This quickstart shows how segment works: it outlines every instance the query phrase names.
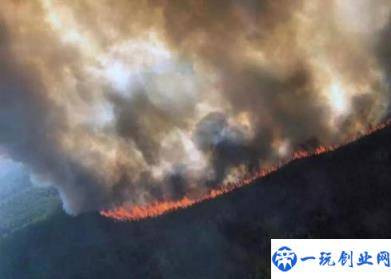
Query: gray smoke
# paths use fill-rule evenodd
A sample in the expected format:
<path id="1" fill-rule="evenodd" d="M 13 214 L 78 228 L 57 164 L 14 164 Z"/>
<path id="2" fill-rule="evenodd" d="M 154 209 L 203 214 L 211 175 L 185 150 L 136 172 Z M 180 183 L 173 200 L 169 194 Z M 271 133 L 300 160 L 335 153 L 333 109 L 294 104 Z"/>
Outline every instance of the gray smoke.
<path id="1" fill-rule="evenodd" d="M 51 1 L 47 0 L 19 1 L 5 0 L 0 5 L 0 146 L 6 156 L 25 165 L 35 181 L 58 189 L 67 212 L 74 214 L 127 204 L 140 205 L 157 201 L 178 199 L 185 196 L 198 197 L 219 184 L 237 179 L 249 172 L 284 159 L 297 149 L 339 143 L 381 121 L 389 115 L 390 87 L 390 2 L 385 0 L 305 1 L 262 0 L 232 1 L 207 0 L 173 1 L 117 1 L 113 4 L 105 1 Z"/>

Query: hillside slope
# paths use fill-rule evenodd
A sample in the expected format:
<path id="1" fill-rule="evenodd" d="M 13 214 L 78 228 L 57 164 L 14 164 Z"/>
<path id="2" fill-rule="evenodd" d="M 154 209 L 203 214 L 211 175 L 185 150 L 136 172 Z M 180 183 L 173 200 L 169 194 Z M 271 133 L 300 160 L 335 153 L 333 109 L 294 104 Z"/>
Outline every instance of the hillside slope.
<path id="1" fill-rule="evenodd" d="M 49 219 L 21 230 L 0 241 L 0 278 L 146 278 L 266 278 L 268 270 L 268 238 L 279 237 L 390 237 L 391 230 L 391 128 L 386 128 L 332 152 L 292 162 L 276 172 L 234 192 L 200 204 L 156 218 L 130 223 L 120 223 L 92 213 L 70 218 L 60 211 Z"/>

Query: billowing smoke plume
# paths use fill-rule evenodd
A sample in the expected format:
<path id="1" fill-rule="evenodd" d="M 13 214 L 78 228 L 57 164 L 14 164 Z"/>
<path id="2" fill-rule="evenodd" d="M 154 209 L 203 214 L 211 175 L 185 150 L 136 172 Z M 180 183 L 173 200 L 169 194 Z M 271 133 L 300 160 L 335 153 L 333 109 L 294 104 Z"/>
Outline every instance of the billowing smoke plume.
<path id="1" fill-rule="evenodd" d="M 73 1 L 47 0 L 18 1 L 6 0 L 0 3 L 0 138 L 1 152 L 29 168 L 33 182 L 57 187 L 67 211 L 74 214 L 125 204 L 144 204 L 161 200 L 174 200 L 185 196 L 197 196 L 217 185 L 282 159 L 298 148 L 310 148 L 320 144 L 338 143 L 372 125 L 376 124 L 389 114 L 391 57 L 390 50 L 390 0 L 347 0 L 337 1 L 309 0 L 248 0 L 244 1 L 202 0 Z"/>

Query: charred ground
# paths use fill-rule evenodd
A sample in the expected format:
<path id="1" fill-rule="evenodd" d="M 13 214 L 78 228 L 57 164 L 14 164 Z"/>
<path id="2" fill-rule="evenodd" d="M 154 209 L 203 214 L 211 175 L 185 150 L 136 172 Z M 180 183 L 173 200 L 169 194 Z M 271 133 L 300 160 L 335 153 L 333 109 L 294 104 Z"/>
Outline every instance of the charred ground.
<path id="1" fill-rule="evenodd" d="M 391 233 L 391 128 L 386 128 L 335 151 L 291 162 L 276 172 L 236 191 L 186 209 L 170 213 L 161 217 L 129 223 L 112 221 L 97 214 L 86 214 L 71 218 L 61 211 L 46 220 L 18 231 L 0 240 L 0 278 L 180 278 L 268 278 L 269 239 L 281 237 L 331 237 L 342 238 L 389 237 Z"/>

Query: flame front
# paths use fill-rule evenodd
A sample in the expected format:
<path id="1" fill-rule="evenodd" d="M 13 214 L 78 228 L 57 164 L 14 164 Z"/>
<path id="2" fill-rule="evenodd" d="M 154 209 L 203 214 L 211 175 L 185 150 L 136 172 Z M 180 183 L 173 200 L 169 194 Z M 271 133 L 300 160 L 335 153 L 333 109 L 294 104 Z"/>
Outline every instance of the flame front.
<path id="1" fill-rule="evenodd" d="M 261 169 L 253 174 L 234 183 L 229 183 L 216 188 L 200 198 L 196 199 L 192 199 L 187 197 L 174 201 L 167 201 L 155 202 L 151 204 L 143 206 L 123 206 L 110 210 L 103 210 L 99 213 L 103 216 L 121 221 L 134 221 L 146 218 L 156 217 L 180 209 L 184 209 L 204 201 L 210 200 L 235 190 L 236 189 L 249 185 L 254 181 L 270 174 L 292 161 L 318 155 L 335 150 L 340 147 L 355 141 L 360 138 L 369 135 L 386 127 L 391 125 L 391 120 L 388 120 L 383 123 L 375 127 L 370 127 L 364 135 L 358 135 L 351 138 L 343 144 L 331 146 L 320 146 L 311 151 L 300 150 L 293 153 L 290 158 L 276 165 L 266 169 Z"/>

